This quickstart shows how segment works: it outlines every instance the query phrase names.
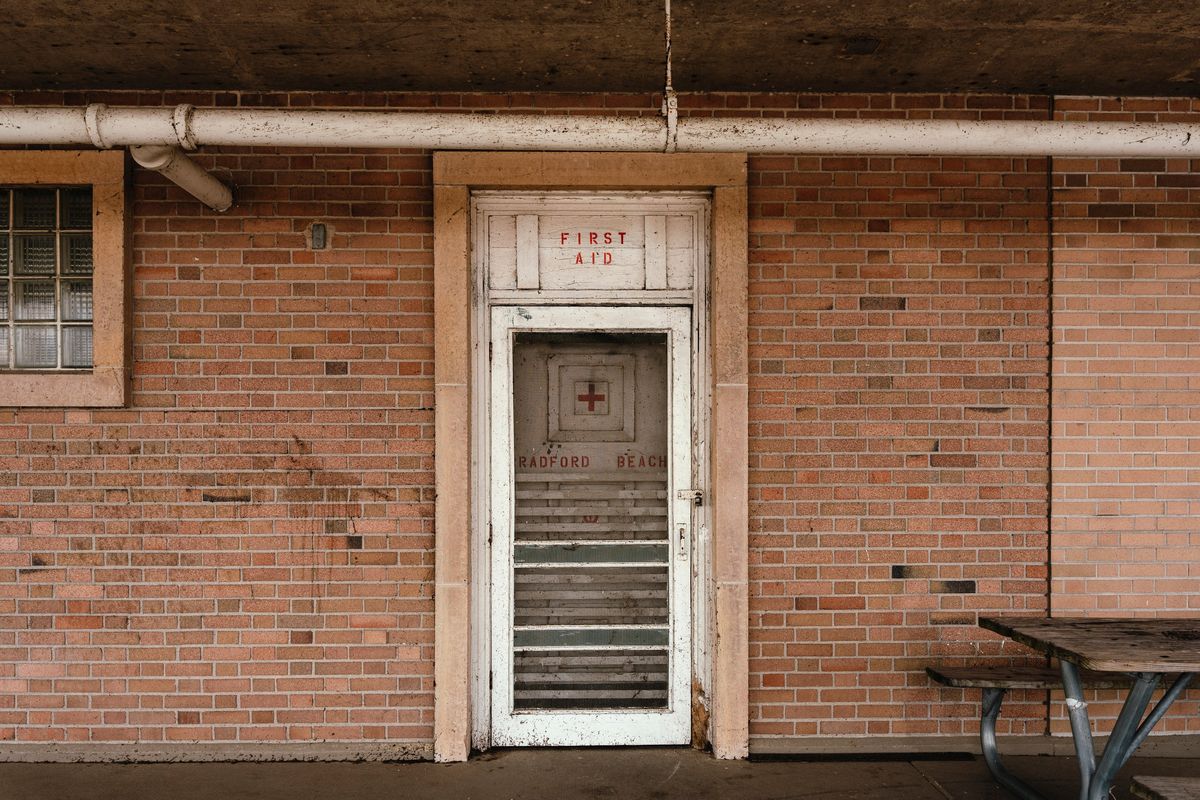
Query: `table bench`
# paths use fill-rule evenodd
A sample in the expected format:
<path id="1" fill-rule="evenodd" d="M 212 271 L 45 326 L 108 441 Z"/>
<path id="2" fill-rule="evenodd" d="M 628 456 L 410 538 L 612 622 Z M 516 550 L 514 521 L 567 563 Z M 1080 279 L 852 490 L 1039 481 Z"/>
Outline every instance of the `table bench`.
<path id="1" fill-rule="evenodd" d="M 949 687 L 982 690 L 982 703 L 980 725 L 980 737 L 981 751 L 989 770 L 998 783 L 1023 800 L 1039 800 L 1042 796 L 1006 769 L 1001 761 L 996 738 L 996 723 L 1006 691 L 1017 689 L 1046 690 L 1062 689 L 1062 673 L 1057 667 L 992 665 L 978 666 L 938 666 L 926 666 L 926 673 L 935 681 Z M 1117 673 L 1102 673 L 1083 670 L 1080 675 L 1084 685 L 1092 689 L 1124 688 L 1131 684 L 1131 677 Z"/>
<path id="2" fill-rule="evenodd" d="M 1144 800 L 1200 800 L 1200 778 L 1144 776 L 1136 776 L 1133 780 L 1132 789 L 1133 795 Z"/>

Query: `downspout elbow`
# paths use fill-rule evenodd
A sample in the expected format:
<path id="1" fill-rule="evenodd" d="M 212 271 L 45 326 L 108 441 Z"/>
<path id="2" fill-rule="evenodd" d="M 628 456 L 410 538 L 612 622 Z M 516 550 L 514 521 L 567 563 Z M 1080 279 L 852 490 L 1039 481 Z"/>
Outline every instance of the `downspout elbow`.
<path id="1" fill-rule="evenodd" d="M 192 195 L 214 211 L 223 212 L 233 205 L 233 197 L 231 189 L 194 162 L 178 147 L 155 145 L 137 145 L 130 147 L 131 156 L 140 166 L 160 173 Z"/>

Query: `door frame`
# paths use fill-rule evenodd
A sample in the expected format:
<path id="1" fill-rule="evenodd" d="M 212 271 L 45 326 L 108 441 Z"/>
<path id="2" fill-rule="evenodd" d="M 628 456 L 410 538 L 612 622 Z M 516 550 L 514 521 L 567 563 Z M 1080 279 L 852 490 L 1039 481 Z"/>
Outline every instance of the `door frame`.
<path id="1" fill-rule="evenodd" d="M 571 746 L 628 744 L 633 745 L 685 744 L 689 740 L 692 708 L 692 590 L 693 508 L 686 492 L 693 487 L 693 333 L 690 307 L 608 306 L 528 306 L 491 306 L 489 376 L 479 384 L 490 386 L 487 484 L 489 488 L 489 579 L 485 585 L 490 599 L 489 642 L 490 668 L 489 693 L 490 717 L 482 727 L 482 714 L 476 716 L 476 739 L 485 734 L 492 746 L 551 744 Z M 513 424 L 513 334 L 518 331 L 578 333 L 666 333 L 667 357 L 668 514 L 667 535 L 670 588 L 668 708 L 514 713 L 511 700 L 512 676 L 512 565 L 509 552 L 513 535 L 513 494 L 515 490 Z M 477 581 L 474 588 L 483 593 L 485 581 Z"/>
<path id="2" fill-rule="evenodd" d="M 697 621 L 710 629 L 710 683 L 694 691 L 693 742 L 710 742 L 718 758 L 741 758 L 748 753 L 748 608 L 747 585 L 748 468 L 746 157 L 742 154 L 513 153 L 438 153 L 434 154 L 434 462 L 435 468 L 434 751 L 437 761 L 465 760 L 471 751 L 478 704 L 472 702 L 472 641 L 477 640 L 472 594 L 472 484 L 480 459 L 472 396 L 481 344 L 475 328 L 477 302 L 471 256 L 471 191 L 484 189 L 599 190 L 701 190 L 713 193 L 707 322 L 709 337 L 706 388 L 711 412 L 707 430 L 710 448 L 723 457 L 709 461 L 710 548 L 705 560 L 712 567 L 700 590 L 708 602 L 707 619 Z"/>

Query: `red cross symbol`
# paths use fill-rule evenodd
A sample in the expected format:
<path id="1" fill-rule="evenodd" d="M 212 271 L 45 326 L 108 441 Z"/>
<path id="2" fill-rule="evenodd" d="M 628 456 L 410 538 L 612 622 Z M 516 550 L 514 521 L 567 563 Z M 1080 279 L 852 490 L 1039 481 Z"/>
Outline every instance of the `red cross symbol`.
<path id="1" fill-rule="evenodd" d="M 595 404 L 598 402 L 603 402 L 607 399 L 605 394 L 597 394 L 594 382 L 587 383 L 587 393 L 578 395 L 577 398 L 578 401 L 588 403 L 588 412 L 595 412 Z"/>

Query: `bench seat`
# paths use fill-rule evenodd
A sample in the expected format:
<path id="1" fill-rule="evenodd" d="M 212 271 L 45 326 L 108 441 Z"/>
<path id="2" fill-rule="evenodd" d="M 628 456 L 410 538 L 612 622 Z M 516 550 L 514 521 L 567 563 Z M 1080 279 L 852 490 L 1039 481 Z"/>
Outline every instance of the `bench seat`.
<path id="1" fill-rule="evenodd" d="M 997 665 L 975 666 L 926 666 L 926 673 L 934 680 L 944 685 L 957 688 L 1001 689 L 1033 689 L 1049 690 L 1062 688 L 1061 671 L 1055 667 L 1023 665 L 1019 666 Z M 1085 670 L 1080 670 L 1081 681 L 1087 688 L 1098 689 L 1125 688 L 1131 684 L 1131 677 L 1117 673 L 1102 673 Z"/>
<path id="2" fill-rule="evenodd" d="M 1148 776 L 1137 776 L 1133 778 L 1132 792 L 1135 797 L 1145 800 L 1200 800 L 1200 778 Z"/>
<path id="3" fill-rule="evenodd" d="M 1041 800 L 1041 795 L 1013 774 L 1003 765 L 997 746 L 996 725 L 1005 695 L 1010 690 L 1053 690 L 1063 688 L 1063 678 L 1059 667 L 1030 665 L 926 666 L 926 672 L 932 680 L 949 687 L 964 689 L 978 689 L 982 690 L 980 728 L 981 751 L 989 770 L 998 783 L 1022 800 Z M 1102 673 L 1079 669 L 1080 682 L 1088 689 L 1108 689 L 1129 687 L 1133 681 L 1132 676 L 1116 673 Z M 1200 800 L 1183 795 L 1179 800 Z"/>

